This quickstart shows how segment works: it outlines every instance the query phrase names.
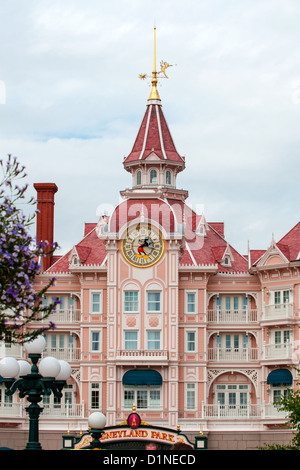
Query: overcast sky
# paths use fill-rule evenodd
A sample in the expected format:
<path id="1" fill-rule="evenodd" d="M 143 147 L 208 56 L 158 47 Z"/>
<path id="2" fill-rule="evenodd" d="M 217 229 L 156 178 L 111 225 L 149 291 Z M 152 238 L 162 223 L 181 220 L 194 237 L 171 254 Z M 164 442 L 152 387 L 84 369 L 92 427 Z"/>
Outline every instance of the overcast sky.
<path id="1" fill-rule="evenodd" d="M 157 26 L 157 64 L 163 59 L 175 66 L 168 70 L 169 79 L 161 80 L 159 91 L 165 115 L 178 151 L 186 157 L 186 169 L 177 177 L 178 187 L 189 190 L 188 201 L 192 208 L 203 210 L 208 222 L 224 221 L 226 239 L 242 254 L 246 254 L 248 239 L 252 249 L 268 248 L 273 234 L 277 241 L 300 220 L 299 192 L 300 158 L 300 0 L 294 0 L 106 0 L 11 0 L 7 2 L 0 0 L 0 156 L 3 160 L 10 152 L 26 166 L 29 182 L 55 182 L 60 190 L 56 194 L 55 217 L 55 240 L 61 245 L 63 253 L 81 240 L 84 222 L 96 222 L 102 209 L 112 207 L 119 202 L 119 191 L 131 185 L 131 176 L 123 169 L 122 158 L 130 152 L 144 114 L 150 89 L 150 82 L 139 80 L 138 74 L 152 72 L 153 26 Z"/>

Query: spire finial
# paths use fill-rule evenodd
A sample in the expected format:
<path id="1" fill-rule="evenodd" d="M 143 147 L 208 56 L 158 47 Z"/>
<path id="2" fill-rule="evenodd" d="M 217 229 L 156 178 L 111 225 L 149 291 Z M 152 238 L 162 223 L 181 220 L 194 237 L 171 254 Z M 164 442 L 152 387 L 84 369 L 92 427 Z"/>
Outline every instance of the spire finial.
<path id="1" fill-rule="evenodd" d="M 160 97 L 157 88 L 157 79 L 156 60 L 156 27 L 154 27 L 154 43 L 153 62 L 152 81 L 151 80 L 152 85 L 152 89 L 150 94 L 148 100 L 160 100 Z"/>

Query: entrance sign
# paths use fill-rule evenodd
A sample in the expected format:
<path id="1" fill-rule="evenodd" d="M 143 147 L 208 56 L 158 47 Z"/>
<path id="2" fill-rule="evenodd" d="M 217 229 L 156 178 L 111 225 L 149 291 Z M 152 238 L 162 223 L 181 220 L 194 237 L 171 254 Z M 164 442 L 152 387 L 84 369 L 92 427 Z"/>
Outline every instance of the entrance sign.
<path id="1" fill-rule="evenodd" d="M 185 443 L 193 447 L 195 446 L 190 442 L 186 436 L 179 431 L 175 431 L 169 428 L 152 426 L 152 425 L 141 420 L 139 414 L 132 412 L 127 418 L 127 420 L 122 422 L 120 425 L 109 427 L 105 427 L 99 440 L 103 447 L 107 449 L 112 445 L 117 444 L 124 444 L 135 441 L 146 444 L 146 442 L 154 442 L 159 445 L 170 446 L 178 442 Z M 89 433 L 87 433 L 81 437 L 79 441 L 74 445 L 74 449 L 83 449 L 89 446 L 93 438 Z"/>

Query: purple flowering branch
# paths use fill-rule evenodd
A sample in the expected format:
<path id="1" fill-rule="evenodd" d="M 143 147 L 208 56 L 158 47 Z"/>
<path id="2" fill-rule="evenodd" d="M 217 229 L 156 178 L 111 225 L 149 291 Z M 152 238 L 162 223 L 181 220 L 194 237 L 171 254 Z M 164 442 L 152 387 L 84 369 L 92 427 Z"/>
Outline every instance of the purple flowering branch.
<path id="1" fill-rule="evenodd" d="M 56 243 L 46 250 L 45 244 L 35 242 L 28 230 L 36 215 L 36 211 L 33 215 L 25 216 L 17 204 L 25 199 L 28 184 L 19 187 L 16 182 L 26 177 L 25 167 L 20 165 L 16 158 L 12 158 L 9 154 L 7 162 L 0 161 L 3 177 L 0 183 L 0 337 L 7 342 L 16 343 L 27 341 L 46 331 L 56 327 L 52 322 L 35 330 L 26 328 L 30 323 L 44 321 L 50 314 L 54 312 L 59 301 L 54 298 L 50 305 L 43 305 L 43 297 L 50 287 L 54 285 L 55 279 L 50 279 L 47 285 L 38 292 L 34 286 L 36 278 L 41 273 L 41 265 L 40 261 L 45 254 L 53 253 L 57 247 Z M 25 203 L 34 204 L 34 199 L 32 198 Z"/>

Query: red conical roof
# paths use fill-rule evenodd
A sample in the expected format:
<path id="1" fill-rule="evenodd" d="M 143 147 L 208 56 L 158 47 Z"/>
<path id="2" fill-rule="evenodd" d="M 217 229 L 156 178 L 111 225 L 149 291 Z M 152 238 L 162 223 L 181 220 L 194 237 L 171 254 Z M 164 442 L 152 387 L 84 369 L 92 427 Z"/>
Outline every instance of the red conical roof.
<path id="1" fill-rule="evenodd" d="M 166 161 L 178 162 L 184 166 L 185 158 L 180 156 L 176 149 L 160 104 L 153 100 L 149 100 L 149 103 L 140 127 L 138 134 L 131 152 L 125 159 L 124 164 L 144 160 L 153 153 L 161 160 Z"/>

